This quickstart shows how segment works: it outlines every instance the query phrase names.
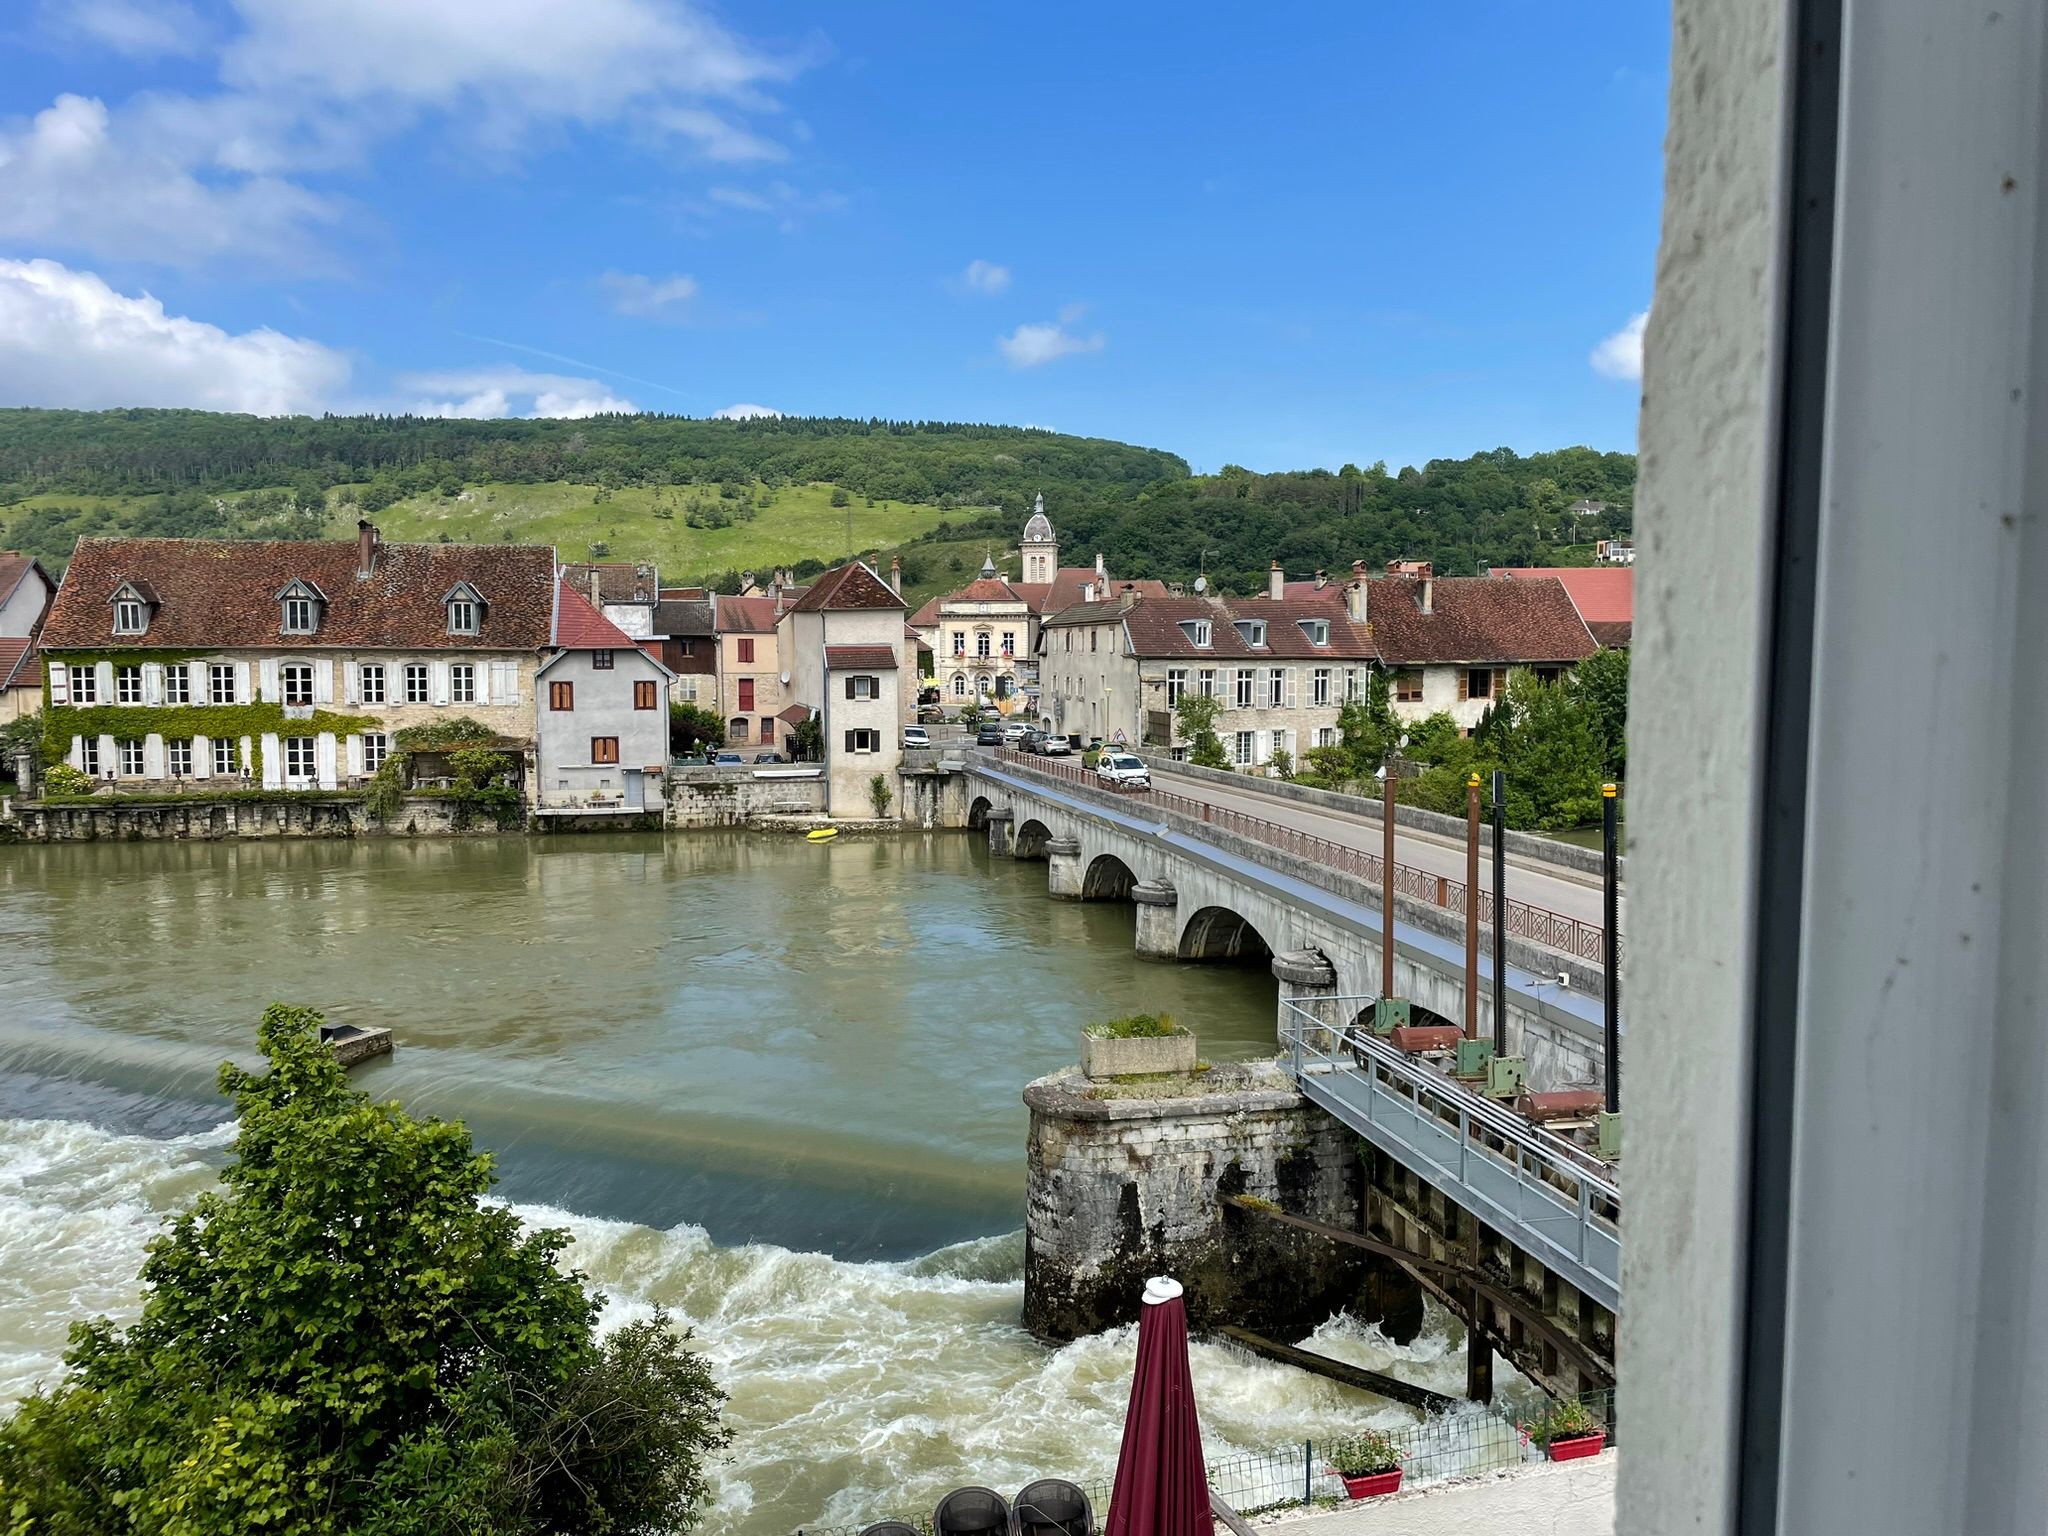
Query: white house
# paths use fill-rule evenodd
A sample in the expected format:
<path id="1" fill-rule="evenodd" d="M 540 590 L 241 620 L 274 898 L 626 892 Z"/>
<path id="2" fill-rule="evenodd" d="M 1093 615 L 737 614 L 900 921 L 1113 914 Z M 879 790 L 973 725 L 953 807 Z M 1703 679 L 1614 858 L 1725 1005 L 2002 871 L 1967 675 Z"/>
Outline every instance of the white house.
<path id="1" fill-rule="evenodd" d="M 826 573 L 784 612 L 779 622 L 778 650 L 791 670 L 790 692 L 798 704 L 808 707 L 821 724 L 828 783 L 828 811 L 835 817 L 870 817 L 876 814 L 871 783 L 879 774 L 893 799 L 901 791 L 898 779 L 902 726 L 914 716 L 917 678 L 913 642 L 904 622 L 906 606 L 895 588 L 867 565 L 857 561 Z"/>
<path id="2" fill-rule="evenodd" d="M 553 636 L 555 651 L 536 673 L 537 723 L 536 809 L 539 815 L 637 813 L 661 810 L 660 787 L 668 758 L 668 690 L 673 674 L 564 580 L 558 594 Z"/>

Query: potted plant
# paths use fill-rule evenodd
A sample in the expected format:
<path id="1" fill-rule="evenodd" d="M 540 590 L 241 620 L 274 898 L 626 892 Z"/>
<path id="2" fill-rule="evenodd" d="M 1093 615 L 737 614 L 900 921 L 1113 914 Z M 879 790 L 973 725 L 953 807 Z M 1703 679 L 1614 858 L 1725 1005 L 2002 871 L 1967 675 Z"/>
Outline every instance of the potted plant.
<path id="1" fill-rule="evenodd" d="M 1197 1040 L 1193 1034 L 1177 1024 L 1169 1014 L 1141 1014 L 1092 1023 L 1083 1030 L 1081 1040 L 1083 1073 L 1091 1079 L 1193 1072 L 1197 1064 Z"/>
<path id="2" fill-rule="evenodd" d="M 1580 1401 L 1568 1399 L 1551 1405 L 1525 1428 L 1530 1440 L 1541 1447 L 1551 1461 L 1564 1461 L 1597 1455 L 1605 1445 L 1605 1428 Z"/>
<path id="3" fill-rule="evenodd" d="M 1361 1499 L 1399 1491 L 1403 1476 L 1399 1447 L 1389 1434 L 1375 1429 L 1364 1429 L 1353 1435 L 1336 1440 L 1328 1448 L 1332 1470 L 1343 1481 L 1348 1497 Z"/>

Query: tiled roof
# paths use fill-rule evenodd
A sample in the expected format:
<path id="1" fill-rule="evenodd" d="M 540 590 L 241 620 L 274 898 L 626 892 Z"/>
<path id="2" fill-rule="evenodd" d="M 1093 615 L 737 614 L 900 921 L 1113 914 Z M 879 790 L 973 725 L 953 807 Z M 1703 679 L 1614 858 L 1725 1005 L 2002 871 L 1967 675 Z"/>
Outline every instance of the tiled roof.
<path id="1" fill-rule="evenodd" d="M 1393 666 L 1457 662 L 1529 663 L 1577 661 L 1592 653 L 1597 645 L 1562 584 L 1552 581 L 1497 580 L 1489 577 L 1435 578 L 1432 585 L 1432 613 L 1424 615 L 1418 605 L 1421 581 L 1391 576 L 1367 583 L 1368 612 L 1374 645 L 1384 662 Z"/>
<path id="2" fill-rule="evenodd" d="M 856 670 L 884 670 L 897 668 L 898 662 L 897 653 L 891 647 L 883 645 L 829 645 L 824 648 L 827 671 Z"/>
<path id="3" fill-rule="evenodd" d="M 556 588 L 554 551 L 546 546 L 382 543 L 377 548 L 372 575 L 359 581 L 357 541 L 264 541 L 86 538 L 79 540 L 41 639 L 42 649 L 138 647 L 247 648 L 370 648 L 540 651 L 549 645 Z M 294 579 L 313 583 L 327 599 L 316 634 L 282 635 L 278 593 Z M 156 603 L 144 636 L 113 636 L 111 596 L 124 581 L 148 587 Z M 444 599 L 461 582 L 474 588 L 485 604 L 478 636 L 450 635 Z"/>
<path id="4" fill-rule="evenodd" d="M 653 630 L 656 635 L 675 638 L 709 636 L 715 632 L 713 605 L 709 598 L 687 599 L 665 597 L 656 605 L 653 617 Z"/>
<path id="5" fill-rule="evenodd" d="M 715 624 L 717 633 L 767 633 L 775 630 L 777 621 L 777 599 L 764 596 L 743 597 L 721 594 L 715 598 Z"/>
<path id="6" fill-rule="evenodd" d="M 1009 583 L 1013 590 L 1041 615 L 1059 612 L 1083 601 L 1084 590 L 1091 582 L 1098 585 L 1097 600 L 1113 597 L 1128 587 L 1145 596 L 1164 598 L 1170 595 L 1164 583 L 1155 579 L 1142 579 L 1131 581 L 1107 581 L 1091 566 L 1058 568 L 1055 573 L 1055 580 L 1049 583 Z"/>
<path id="7" fill-rule="evenodd" d="M 658 597 L 658 574 L 651 565 L 642 568 L 631 562 L 569 563 L 563 567 L 563 577 L 580 593 L 598 604 L 653 603 Z"/>
<path id="8" fill-rule="evenodd" d="M 943 597 L 933 597 L 925 602 L 908 621 L 911 626 L 919 628 L 928 628 L 936 626 L 939 620 L 939 611 L 941 606 L 947 599 Z"/>
<path id="9" fill-rule="evenodd" d="M 1285 599 L 1291 601 L 1314 602 L 1326 605 L 1334 604 L 1341 607 L 1344 602 L 1344 583 L 1330 578 L 1319 588 L 1313 579 L 1285 581 L 1283 588 Z"/>
<path id="10" fill-rule="evenodd" d="M 887 582 L 861 561 L 855 561 L 823 574 L 810 589 L 789 606 L 795 611 L 808 612 L 832 610 L 875 610 L 907 607 Z"/>
<path id="11" fill-rule="evenodd" d="M 793 724 L 800 723 L 813 717 L 816 712 L 810 705 L 793 704 L 779 711 L 774 718 Z"/>
<path id="12" fill-rule="evenodd" d="M 634 640 L 607 618 L 565 579 L 561 586 L 556 612 L 553 643 L 563 649 L 588 649 L 605 650 L 635 648 Z"/>
<path id="13" fill-rule="evenodd" d="M 55 589 L 35 559 L 15 551 L 0 551 L 0 602 L 4 602 L 24 580 L 34 573 L 46 584 L 46 591 Z"/>
<path id="14" fill-rule="evenodd" d="M 1119 609 L 1136 656 L 1201 659 L 1364 660 L 1374 655 L 1366 630 L 1323 603 L 1258 600 L 1211 600 L 1205 597 L 1138 596 L 1134 602 L 1079 604 L 1045 620 L 1047 630 L 1117 621 Z M 1265 645 L 1252 646 L 1234 626 L 1237 619 L 1265 621 Z M 1209 620 L 1211 644 L 1198 647 L 1182 623 L 1191 620 Z M 1298 620 L 1327 623 L 1329 643 L 1317 646 Z"/>
<path id="15" fill-rule="evenodd" d="M 15 688 L 40 689 L 43 682 L 43 670 L 40 656 L 33 641 L 24 637 L 0 637 L 0 691 Z"/>
<path id="16" fill-rule="evenodd" d="M 1496 579 L 1519 580 L 1553 579 L 1562 584 L 1597 641 L 1608 648 L 1628 645 L 1632 631 L 1633 607 L 1633 569 L 1627 565 L 1577 568 L 1495 568 L 1488 573 Z"/>
<path id="17" fill-rule="evenodd" d="M 702 586 L 682 586 L 680 587 L 663 587 L 659 589 L 658 595 L 661 600 L 676 600 L 689 601 L 706 600 L 711 596 L 708 589 Z"/>
<path id="18" fill-rule="evenodd" d="M 1009 583 L 999 578 L 979 578 L 961 589 L 947 596 L 943 601 L 948 604 L 955 603 L 1024 602 L 1022 596 Z"/>

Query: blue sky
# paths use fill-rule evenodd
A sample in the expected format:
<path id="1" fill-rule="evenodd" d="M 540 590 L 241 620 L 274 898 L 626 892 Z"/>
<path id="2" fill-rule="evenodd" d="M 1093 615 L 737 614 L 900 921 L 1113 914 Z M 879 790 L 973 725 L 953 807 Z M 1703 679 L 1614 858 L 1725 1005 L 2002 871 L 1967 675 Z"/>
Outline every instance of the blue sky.
<path id="1" fill-rule="evenodd" d="M 1025 422 L 1176 450 L 1199 469 L 1413 462 L 1495 446 L 1633 448 L 1640 353 L 1627 334 L 1649 301 L 1660 199 L 1669 15 L 1643 0 L 1472 0 L 1471 4 L 768 4 L 711 6 L 653 0 L 16 0 L 0 33 L 0 404 L 179 404 L 265 411 L 409 409 L 468 414 L 566 414 L 625 405 L 700 415 L 745 403 L 793 413 Z"/>

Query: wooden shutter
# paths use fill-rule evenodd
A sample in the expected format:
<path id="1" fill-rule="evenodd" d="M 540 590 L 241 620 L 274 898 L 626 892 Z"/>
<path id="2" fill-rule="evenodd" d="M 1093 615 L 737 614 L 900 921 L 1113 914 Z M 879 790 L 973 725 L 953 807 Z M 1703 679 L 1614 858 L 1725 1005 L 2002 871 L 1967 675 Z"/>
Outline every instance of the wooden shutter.
<path id="1" fill-rule="evenodd" d="M 472 669 L 474 702 L 479 705 L 488 705 L 492 701 L 488 689 L 488 675 L 491 669 L 487 663 L 471 663 Z"/>
<path id="2" fill-rule="evenodd" d="M 849 675 L 844 682 L 844 696 L 849 701 L 855 699 L 855 679 Z M 848 732 L 848 750 L 851 751 L 851 733 Z"/>
<path id="3" fill-rule="evenodd" d="M 341 667 L 343 687 L 343 703 L 351 705 L 358 703 L 360 665 L 352 662 L 344 662 Z"/>
<path id="4" fill-rule="evenodd" d="M 364 763 L 362 735 L 351 733 L 345 739 L 347 772 L 351 777 L 364 774 Z"/>
<path id="5" fill-rule="evenodd" d="M 1462 703 L 1470 698 L 1470 670 L 1461 666 L 1458 670 L 1458 698 Z"/>
<path id="6" fill-rule="evenodd" d="M 845 732 L 844 743 L 845 751 L 850 754 L 855 751 L 855 731 L 850 729 Z"/>
<path id="7" fill-rule="evenodd" d="M 429 665 L 431 702 L 436 705 L 447 705 L 451 699 L 450 664 L 445 661 L 431 661 Z"/>
<path id="8" fill-rule="evenodd" d="M 142 702 L 147 705 L 161 705 L 164 701 L 164 690 L 163 683 L 165 668 L 161 663 L 143 663 L 142 668 Z M 162 777 L 162 774 L 152 774 L 151 777 Z"/>
<path id="9" fill-rule="evenodd" d="M 319 788 L 332 789 L 336 787 L 336 738 L 332 732 L 321 732 L 315 738 L 315 770 Z"/>
<path id="10" fill-rule="evenodd" d="M 329 659 L 317 659 L 312 664 L 312 696 L 315 704 L 332 703 L 334 698 L 333 679 L 334 663 Z"/>
<path id="11" fill-rule="evenodd" d="M 253 701 L 251 665 L 246 662 L 232 662 L 235 696 L 234 703 L 245 704 Z"/>
<path id="12" fill-rule="evenodd" d="M 102 661 L 95 664 L 98 703 L 104 705 L 116 702 L 114 683 L 114 668 L 112 662 Z"/>
<path id="13" fill-rule="evenodd" d="M 262 733 L 261 744 L 263 761 L 262 784 L 264 788 L 277 788 L 282 786 L 284 777 L 283 751 L 280 736 L 272 733 Z"/>

